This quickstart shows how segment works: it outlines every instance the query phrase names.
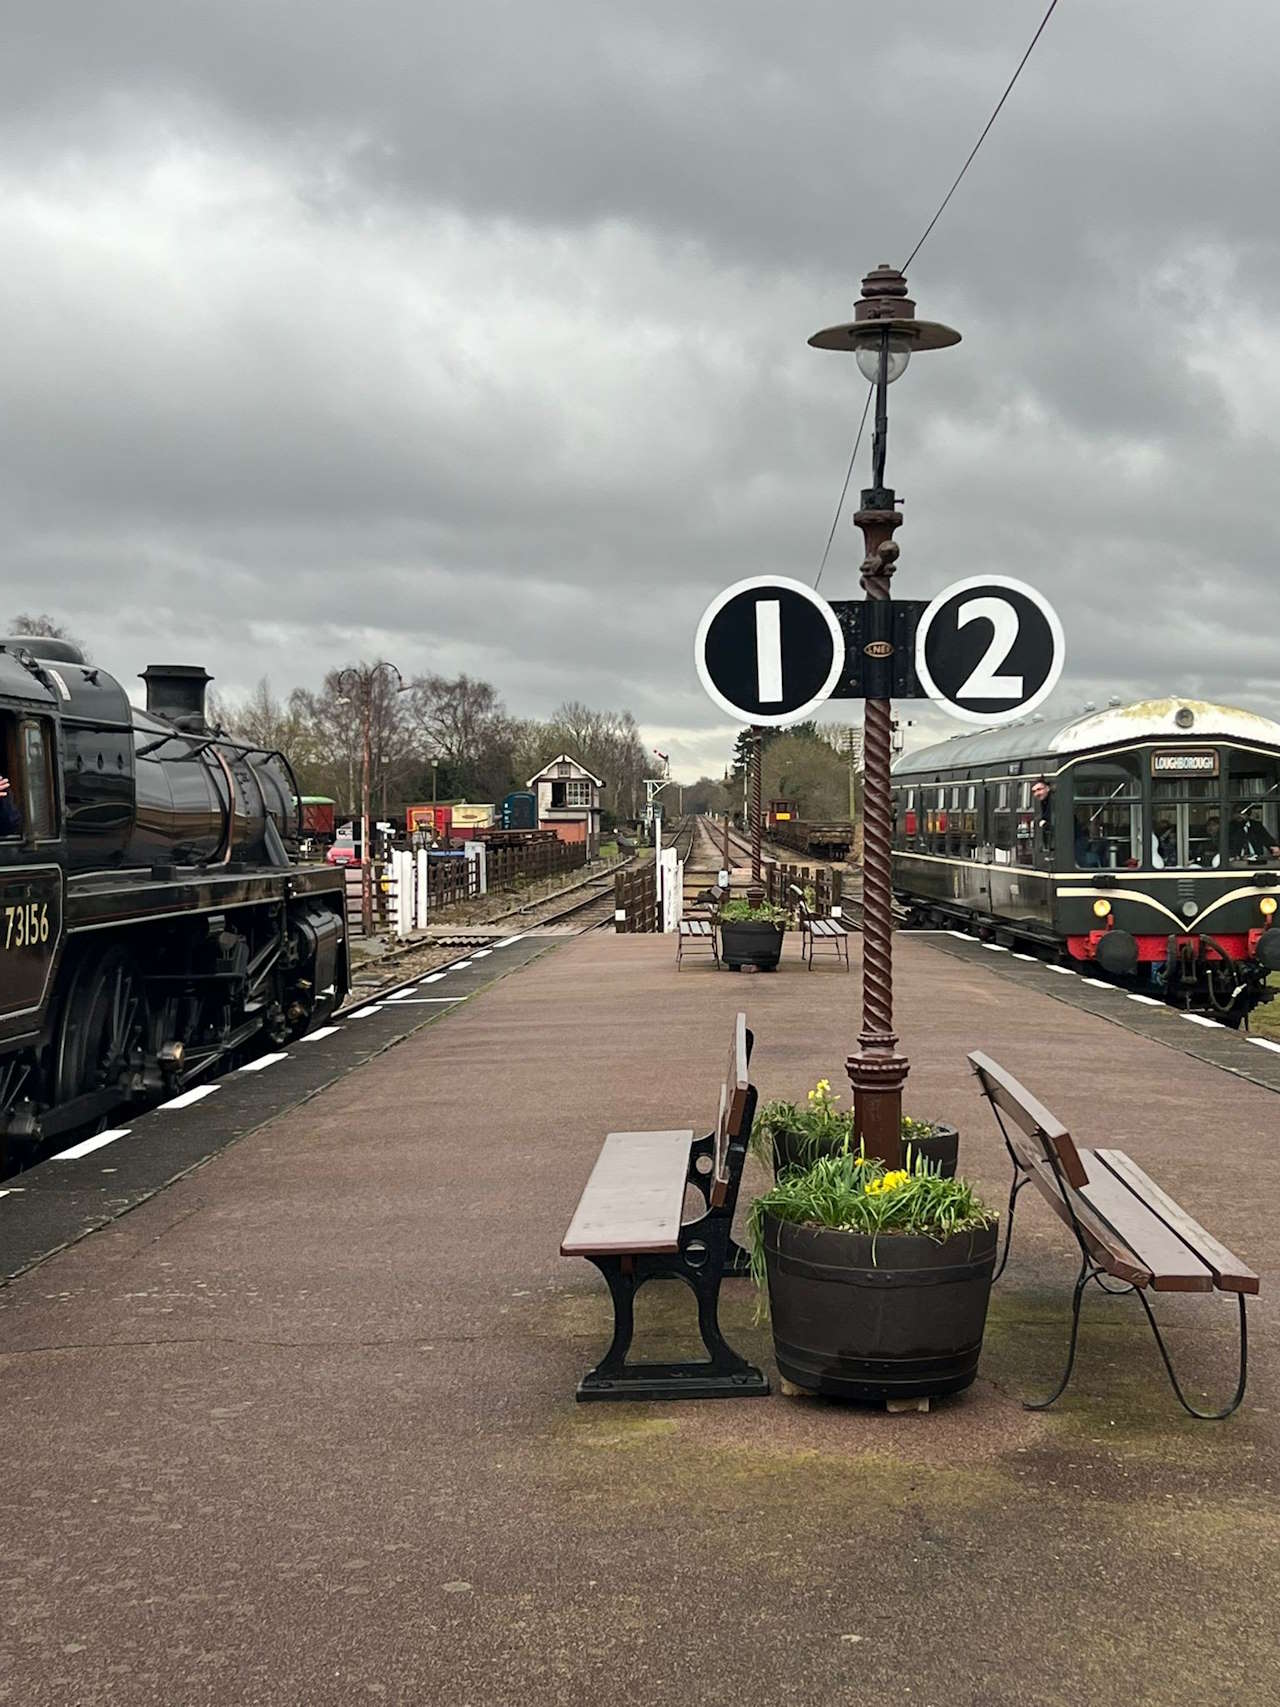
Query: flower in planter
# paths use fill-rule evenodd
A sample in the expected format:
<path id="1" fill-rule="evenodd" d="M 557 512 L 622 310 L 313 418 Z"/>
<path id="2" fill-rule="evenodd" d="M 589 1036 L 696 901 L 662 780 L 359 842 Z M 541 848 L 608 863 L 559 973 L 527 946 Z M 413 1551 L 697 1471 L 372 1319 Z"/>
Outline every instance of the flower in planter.
<path id="1" fill-rule="evenodd" d="M 855 1151 L 853 1111 L 840 1109 L 841 1098 L 832 1094 L 831 1081 L 822 1077 L 807 1094 L 807 1107 L 780 1099 L 763 1104 L 758 1111 L 751 1138 L 752 1152 L 764 1167 L 775 1167 L 775 1141 L 779 1152 L 789 1158 L 782 1166 L 807 1168 L 822 1155 Z M 934 1135 L 935 1124 L 903 1115 L 900 1129 L 904 1145 L 922 1141 Z M 916 1157 L 909 1151 L 908 1162 L 913 1163 Z"/>
<path id="2" fill-rule="evenodd" d="M 979 1230 L 998 1219 L 964 1179 L 942 1177 L 925 1159 L 917 1157 L 909 1168 L 887 1170 L 879 1159 L 848 1147 L 838 1152 L 819 1156 L 808 1168 L 788 1168 L 751 1206 L 748 1223 L 753 1278 L 764 1289 L 764 1227 L 766 1216 L 800 1225 L 873 1235 L 912 1235 L 929 1237 L 940 1244 L 954 1234 Z"/>

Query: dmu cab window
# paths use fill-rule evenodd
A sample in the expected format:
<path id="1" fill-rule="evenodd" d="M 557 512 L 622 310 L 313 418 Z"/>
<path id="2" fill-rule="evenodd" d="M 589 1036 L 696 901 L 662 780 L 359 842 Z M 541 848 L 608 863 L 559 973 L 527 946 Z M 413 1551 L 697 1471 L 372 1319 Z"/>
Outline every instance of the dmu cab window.
<path id="1" fill-rule="evenodd" d="M 1143 863 L 1141 781 L 1137 758 L 1127 754 L 1104 760 L 1093 760 L 1077 766 L 1072 773 L 1072 863 L 1077 869 L 1133 867 Z"/>
<path id="2" fill-rule="evenodd" d="M 1228 754 L 1228 799 L 1227 850 L 1228 864 L 1235 867 L 1280 864 L 1280 761 L 1275 756 L 1234 750 Z"/>

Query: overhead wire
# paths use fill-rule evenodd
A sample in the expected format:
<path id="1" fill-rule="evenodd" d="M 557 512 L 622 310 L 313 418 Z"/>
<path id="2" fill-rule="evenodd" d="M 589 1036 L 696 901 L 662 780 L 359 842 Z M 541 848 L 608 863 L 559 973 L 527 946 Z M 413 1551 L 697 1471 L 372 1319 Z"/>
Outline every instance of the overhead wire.
<path id="1" fill-rule="evenodd" d="M 1057 6 L 1059 0 L 1051 0 L 1030 42 L 986 123 L 952 183 L 900 270 L 904 274 L 911 265 L 942 216 L 1004 106 Z M 869 388 L 835 515 L 814 584 L 815 590 L 820 582 L 828 559 L 854 469 L 874 389 L 874 384 Z"/>
<path id="2" fill-rule="evenodd" d="M 814 585 L 815 592 L 820 583 L 835 536 L 852 475 L 875 387 L 869 386 L 844 482 Z"/>
<path id="3" fill-rule="evenodd" d="M 1058 0 L 1051 1 L 1032 39 L 982 131 L 938 208 L 900 270 L 905 273 L 912 263 L 943 213 L 994 124 L 1057 6 Z"/>

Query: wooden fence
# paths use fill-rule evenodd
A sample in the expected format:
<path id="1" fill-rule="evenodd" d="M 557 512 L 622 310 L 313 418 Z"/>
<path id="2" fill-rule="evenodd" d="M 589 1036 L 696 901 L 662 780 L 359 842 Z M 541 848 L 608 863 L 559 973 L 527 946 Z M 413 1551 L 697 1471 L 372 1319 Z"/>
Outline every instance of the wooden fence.
<path id="1" fill-rule="evenodd" d="M 618 933 L 635 932 L 653 932 L 656 927 L 657 894 L 655 865 L 650 861 L 638 869 L 621 871 L 615 873 L 615 928 Z"/>
<path id="2" fill-rule="evenodd" d="M 493 842 L 487 842 L 488 883 L 491 888 L 507 883 L 555 877 L 584 867 L 587 862 L 586 842 L 570 843 L 549 835 L 546 839 L 532 839 L 513 845 L 503 845 Z"/>
<path id="3" fill-rule="evenodd" d="M 842 872 L 825 866 L 813 867 L 785 863 L 766 861 L 763 870 L 766 881 L 768 898 L 774 905 L 789 907 L 793 899 L 788 892 L 793 884 L 807 893 L 812 888 L 814 898 L 810 903 L 810 910 L 817 916 L 830 916 L 835 908 L 842 904 Z"/>

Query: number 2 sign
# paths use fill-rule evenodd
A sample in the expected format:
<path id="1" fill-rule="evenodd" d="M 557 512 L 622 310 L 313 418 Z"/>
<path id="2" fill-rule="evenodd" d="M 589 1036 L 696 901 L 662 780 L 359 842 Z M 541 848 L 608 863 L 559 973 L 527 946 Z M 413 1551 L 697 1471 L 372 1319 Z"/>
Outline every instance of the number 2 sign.
<path id="1" fill-rule="evenodd" d="M 1064 636 L 1057 613 L 1039 592 L 1019 580 L 989 574 L 962 580 L 943 590 L 925 609 L 916 632 L 916 673 L 924 692 L 944 709 L 964 721 L 989 725 L 1014 721 L 1040 704 L 1056 687 L 1064 663 Z"/>

